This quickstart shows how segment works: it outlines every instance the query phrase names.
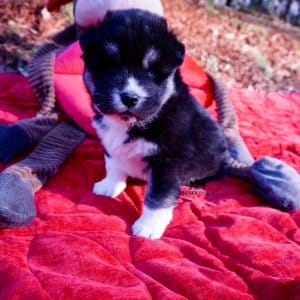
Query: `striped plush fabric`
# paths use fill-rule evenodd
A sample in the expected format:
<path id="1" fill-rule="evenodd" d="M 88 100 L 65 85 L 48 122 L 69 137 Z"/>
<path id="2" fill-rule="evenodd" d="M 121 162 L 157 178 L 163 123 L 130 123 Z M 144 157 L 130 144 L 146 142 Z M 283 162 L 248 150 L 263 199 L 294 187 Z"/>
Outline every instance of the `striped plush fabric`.
<path id="1" fill-rule="evenodd" d="M 62 163 L 68 156 L 71 151 L 81 142 L 85 135 L 73 122 L 64 122 L 55 128 L 59 114 L 56 97 L 54 79 L 54 67 L 57 54 L 70 44 L 76 39 L 76 30 L 75 26 L 70 26 L 55 36 L 49 41 L 41 47 L 32 59 L 29 65 L 29 74 L 28 79 L 35 94 L 40 103 L 40 108 L 35 117 L 21 120 L 14 124 L 25 130 L 30 140 L 29 146 L 38 143 L 34 150 L 26 159 L 11 166 L 5 170 L 5 173 L 12 173 L 28 183 L 34 192 L 40 188 L 50 176 L 54 174 Z"/>

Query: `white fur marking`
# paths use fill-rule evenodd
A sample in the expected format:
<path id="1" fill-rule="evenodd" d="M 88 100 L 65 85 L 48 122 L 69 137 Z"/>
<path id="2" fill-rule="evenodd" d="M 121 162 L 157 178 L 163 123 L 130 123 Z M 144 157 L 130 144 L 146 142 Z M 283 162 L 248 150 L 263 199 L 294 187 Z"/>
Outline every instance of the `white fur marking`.
<path id="1" fill-rule="evenodd" d="M 143 212 L 139 219 L 133 224 L 132 229 L 133 235 L 146 237 L 152 239 L 159 239 L 163 234 L 166 228 L 171 221 L 173 216 L 173 207 L 169 208 L 151 209 L 145 206 Z"/>
<path id="2" fill-rule="evenodd" d="M 166 103 L 169 98 L 175 93 L 175 88 L 174 77 L 176 70 L 167 78 L 167 80 L 166 89 L 164 95 L 162 97 L 162 104 Z"/>
<path id="3" fill-rule="evenodd" d="M 123 91 L 124 92 L 130 93 L 134 94 L 140 98 L 144 98 L 148 96 L 148 94 L 141 85 L 139 85 L 138 81 L 133 77 L 129 77 L 128 80 L 127 84 Z"/>
<path id="4" fill-rule="evenodd" d="M 109 197 L 115 197 L 119 195 L 126 187 L 126 183 L 127 177 L 125 173 L 121 169 L 118 164 L 113 158 L 109 158 L 105 156 L 106 177 L 100 181 L 95 183 L 93 188 L 93 192 L 97 195 L 101 195 Z"/>
<path id="5" fill-rule="evenodd" d="M 128 138 L 127 132 L 128 130 L 128 124 L 116 116 L 104 116 L 100 124 L 96 121 L 93 121 L 93 125 L 96 130 L 98 135 L 107 151 L 116 164 L 126 175 L 144 180 L 148 179 L 145 171 L 147 164 L 142 159 L 145 157 L 155 153 L 158 149 L 157 145 L 140 138 L 128 143 L 123 144 Z"/>
<path id="6" fill-rule="evenodd" d="M 113 88 L 112 93 L 113 105 L 118 111 L 122 111 L 126 109 L 126 106 L 122 103 L 120 95 L 120 93 L 119 89 L 115 88 Z"/>
<path id="7" fill-rule="evenodd" d="M 151 47 L 146 53 L 143 60 L 143 67 L 146 69 L 148 69 L 153 63 L 159 59 L 159 52 L 155 48 Z"/>
<path id="8" fill-rule="evenodd" d="M 105 178 L 95 183 L 93 187 L 93 193 L 97 195 L 100 195 L 113 198 L 119 195 L 126 187 L 126 182 L 121 182 L 123 181 L 118 182 L 114 181 L 109 178 Z"/>

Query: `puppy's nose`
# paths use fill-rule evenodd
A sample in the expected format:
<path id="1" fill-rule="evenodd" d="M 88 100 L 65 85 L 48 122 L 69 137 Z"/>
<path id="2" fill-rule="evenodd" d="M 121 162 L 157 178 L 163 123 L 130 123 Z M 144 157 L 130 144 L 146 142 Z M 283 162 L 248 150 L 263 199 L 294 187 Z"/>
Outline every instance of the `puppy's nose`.
<path id="1" fill-rule="evenodd" d="M 128 107 L 129 108 L 133 107 L 137 104 L 138 100 L 138 96 L 132 93 L 122 93 L 121 95 L 121 99 L 122 103 Z"/>

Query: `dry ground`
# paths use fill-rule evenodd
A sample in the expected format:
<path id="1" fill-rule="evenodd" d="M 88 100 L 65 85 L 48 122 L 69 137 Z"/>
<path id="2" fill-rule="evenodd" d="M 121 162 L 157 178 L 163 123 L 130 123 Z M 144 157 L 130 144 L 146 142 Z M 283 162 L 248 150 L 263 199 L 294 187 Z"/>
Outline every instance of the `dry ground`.
<path id="1" fill-rule="evenodd" d="M 211 71 L 218 75 L 229 85 L 251 89 L 269 91 L 300 91 L 300 29 L 258 14 L 247 15 L 227 9 L 217 9 L 202 0 L 163 0 L 166 16 L 172 29 L 177 33 L 186 46 L 187 52 L 195 58 L 204 69 Z M 41 10 L 45 1 L 39 0 L 12 1 L 8 0 L 0 0 L 0 71 L 8 71 L 13 72 L 26 70 L 27 61 L 36 49 L 36 45 L 42 43 L 46 38 L 72 22 L 72 10 L 70 5 L 59 12 L 53 13 L 51 20 L 46 21 L 41 16 Z"/>

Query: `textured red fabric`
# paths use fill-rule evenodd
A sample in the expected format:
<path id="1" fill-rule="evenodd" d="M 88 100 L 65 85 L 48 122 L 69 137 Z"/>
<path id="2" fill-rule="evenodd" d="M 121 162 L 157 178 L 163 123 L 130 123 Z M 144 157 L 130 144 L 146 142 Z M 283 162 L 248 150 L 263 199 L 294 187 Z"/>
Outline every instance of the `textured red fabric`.
<path id="1" fill-rule="evenodd" d="M 92 195 L 91 189 L 94 182 L 104 176 L 103 150 L 97 140 L 88 138 L 73 154 L 60 170 L 35 197 L 38 214 L 32 225 L 25 228 L 0 230 L 0 299 L 203 299 L 207 300 L 214 299 L 300 299 L 300 210 L 285 214 L 266 205 L 254 194 L 250 184 L 231 178 L 210 182 L 204 189 L 191 189 L 183 186 L 174 218 L 161 240 L 151 240 L 130 236 L 130 227 L 140 214 L 146 185 L 132 180 L 126 190 L 118 197 L 113 199 Z M 300 94 L 272 94 L 256 93 L 239 90 L 230 91 L 240 119 L 241 131 L 254 156 L 272 155 L 289 163 L 299 170 L 300 162 Z M 16 76 L 0 75 L 0 122 L 9 123 L 21 118 L 33 116 L 38 106 L 25 78 Z"/>
<path id="2" fill-rule="evenodd" d="M 78 40 L 60 53 L 56 58 L 54 71 L 55 73 L 55 85 L 56 95 L 59 102 L 64 111 L 86 131 L 90 134 L 96 136 L 95 132 L 91 125 L 91 118 L 94 114 L 91 105 L 91 100 L 89 95 L 86 90 L 82 76 L 84 66 L 82 58 L 81 60 L 82 52 Z M 192 93 L 203 105 L 207 107 L 212 103 L 213 97 L 211 91 L 211 84 L 206 73 L 201 69 L 191 57 L 186 56 L 181 67 L 181 72 L 183 79 L 190 87 Z"/>

